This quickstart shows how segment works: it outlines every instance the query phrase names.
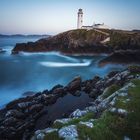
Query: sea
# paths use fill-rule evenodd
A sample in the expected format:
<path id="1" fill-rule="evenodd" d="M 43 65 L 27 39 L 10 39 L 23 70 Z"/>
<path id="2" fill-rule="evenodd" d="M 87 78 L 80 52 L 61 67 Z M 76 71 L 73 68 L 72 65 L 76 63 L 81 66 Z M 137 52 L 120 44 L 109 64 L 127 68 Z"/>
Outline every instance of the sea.
<path id="1" fill-rule="evenodd" d="M 31 53 L 23 52 L 18 53 L 20 54 L 13 55 L 12 56 L 11 51 L 16 44 L 17 43 L 19 43 L 34 42 L 41 38 L 39 37 L 26 37 L 16 36 L 12 37 L 0 37 L 0 48 L 1 48 L 7 52 L 1 53 L 0 54 L 0 107 L 2 107 L 7 103 L 13 100 L 18 98 L 23 97 L 24 93 L 31 92 L 35 92 L 42 91 L 46 89 L 50 89 L 57 84 L 66 85 L 75 77 L 77 76 L 81 76 L 83 80 L 91 79 L 92 78 L 96 75 L 103 77 L 111 71 L 114 70 L 119 70 L 124 69 L 124 66 L 120 65 L 116 65 L 110 64 L 100 67 L 97 63 L 102 59 L 106 57 L 106 55 L 84 56 L 80 56 L 76 55 L 74 56 L 70 56 L 62 55 L 62 54 L 58 52 Z"/>

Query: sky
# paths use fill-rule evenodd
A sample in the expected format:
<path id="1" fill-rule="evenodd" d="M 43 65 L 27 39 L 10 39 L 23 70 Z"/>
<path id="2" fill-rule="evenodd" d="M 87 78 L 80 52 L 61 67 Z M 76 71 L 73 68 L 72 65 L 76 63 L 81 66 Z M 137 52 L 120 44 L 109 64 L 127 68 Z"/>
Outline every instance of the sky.
<path id="1" fill-rule="evenodd" d="M 0 0 L 0 34 L 50 34 L 52 35 L 69 30 L 77 28 L 77 13 L 79 8 L 82 8 L 84 12 L 84 25 L 91 25 L 94 23 L 104 23 L 112 28 L 123 29 L 125 30 L 140 29 L 140 0 Z"/>

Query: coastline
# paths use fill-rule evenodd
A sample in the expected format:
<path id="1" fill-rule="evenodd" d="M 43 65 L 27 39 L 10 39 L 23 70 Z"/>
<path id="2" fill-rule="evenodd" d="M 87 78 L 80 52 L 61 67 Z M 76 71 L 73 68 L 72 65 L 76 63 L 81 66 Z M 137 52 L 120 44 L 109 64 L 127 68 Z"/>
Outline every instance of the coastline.
<path id="1" fill-rule="evenodd" d="M 38 119 L 38 123 L 42 123 L 45 121 L 43 118 L 39 120 L 42 116 L 46 114 L 48 109 L 45 109 L 45 106 L 51 106 L 56 104 L 58 99 L 64 100 L 62 98 L 68 95 L 77 96 L 74 98 L 80 99 L 80 97 L 83 93 L 83 91 L 85 95 L 90 97 L 92 101 L 93 101 L 98 98 L 98 96 L 102 94 L 105 89 L 106 88 L 115 83 L 121 86 L 122 86 L 127 82 L 135 78 L 135 75 L 132 75 L 130 69 L 126 69 L 119 72 L 119 71 L 110 72 L 107 76 L 103 78 L 96 76 L 92 79 L 83 81 L 80 77 L 75 77 L 69 84 L 64 87 L 60 85 L 57 85 L 50 90 L 51 91 L 45 90 L 42 92 L 37 93 L 33 95 L 18 99 L 7 104 L 3 111 L 1 109 L 0 121 L 2 125 L 5 129 L 1 130 L 0 136 L 3 137 L 3 136 L 9 139 L 13 139 L 14 138 L 15 140 L 26 136 L 26 139 L 30 137 L 35 132 L 30 130 L 34 130 L 36 122 Z M 36 130 L 39 128 L 43 128 L 51 126 L 54 120 L 56 119 L 60 119 L 64 117 L 68 117 L 74 110 L 68 111 L 68 110 L 65 112 L 61 111 L 61 117 L 56 118 L 52 120 L 47 120 L 45 126 L 41 127 L 38 125 L 36 125 Z M 8 128 L 9 126 L 15 127 L 19 127 L 18 128 L 17 130 Z M 84 102 L 84 106 L 87 107 L 90 102 L 87 102 L 87 106 Z M 9 131 L 9 133 L 6 133 L 7 128 Z M 25 129 L 30 131 L 25 132 Z M 57 108 L 56 111 L 53 112 L 57 112 Z M 14 133 L 12 132 L 17 131 Z M 20 123 L 20 128 L 19 126 Z"/>

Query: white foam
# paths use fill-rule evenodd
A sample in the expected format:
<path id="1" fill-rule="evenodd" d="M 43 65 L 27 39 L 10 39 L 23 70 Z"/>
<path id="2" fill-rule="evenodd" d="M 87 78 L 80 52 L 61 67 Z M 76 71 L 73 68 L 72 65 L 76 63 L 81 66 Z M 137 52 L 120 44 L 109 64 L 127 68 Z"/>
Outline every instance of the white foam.
<path id="1" fill-rule="evenodd" d="M 65 55 L 63 55 L 58 52 L 35 52 L 31 53 L 27 52 L 22 52 L 22 51 L 18 54 L 26 56 L 36 55 L 40 55 L 53 56 L 57 56 L 62 58 L 66 58 L 64 59 L 75 62 L 79 62 L 80 61 L 76 59 Z"/>
<path id="2" fill-rule="evenodd" d="M 81 65 L 81 67 L 85 66 L 89 66 L 91 63 L 91 61 L 85 61 L 87 62 L 77 63 L 70 63 L 56 62 L 40 62 L 41 65 L 47 67 L 78 67 L 76 66 L 80 67 Z"/>

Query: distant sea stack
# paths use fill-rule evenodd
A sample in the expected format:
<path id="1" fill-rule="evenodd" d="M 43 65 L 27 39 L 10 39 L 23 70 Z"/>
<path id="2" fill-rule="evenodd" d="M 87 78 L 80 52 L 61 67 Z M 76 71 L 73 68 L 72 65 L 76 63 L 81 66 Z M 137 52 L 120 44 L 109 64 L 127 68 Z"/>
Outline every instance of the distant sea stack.
<path id="1" fill-rule="evenodd" d="M 28 52 L 43 52 L 58 51 L 62 53 L 69 54 L 88 54 L 103 53 L 107 53 L 109 54 L 119 50 L 140 50 L 140 33 L 132 31 L 113 30 L 105 29 L 93 29 L 89 30 L 83 29 L 78 29 L 76 30 L 71 30 L 57 35 L 52 37 L 41 39 L 35 42 L 22 43 L 18 44 L 13 48 L 12 53 L 12 54 L 16 54 L 21 51 Z"/>

